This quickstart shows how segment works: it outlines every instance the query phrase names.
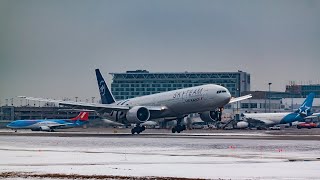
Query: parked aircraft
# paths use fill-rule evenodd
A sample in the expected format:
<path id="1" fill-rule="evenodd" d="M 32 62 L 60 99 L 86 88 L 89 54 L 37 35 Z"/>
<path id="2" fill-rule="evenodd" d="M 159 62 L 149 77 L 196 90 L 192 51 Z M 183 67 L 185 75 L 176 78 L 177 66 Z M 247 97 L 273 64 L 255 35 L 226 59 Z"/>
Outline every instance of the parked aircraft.
<path id="1" fill-rule="evenodd" d="M 19 96 L 31 100 L 58 103 L 61 105 L 74 106 L 72 107 L 94 110 L 99 114 L 114 122 L 124 124 L 137 124 L 131 131 L 132 134 L 138 134 L 145 130 L 145 128 L 142 124 L 148 121 L 161 118 L 165 118 L 167 121 L 172 120 L 177 120 L 176 126 L 172 128 L 172 133 L 178 132 L 179 133 L 187 128 L 185 125 L 181 125 L 181 121 L 190 113 L 200 113 L 204 118 L 211 119 L 215 119 L 216 109 L 220 109 L 227 104 L 251 98 L 251 95 L 248 95 L 236 98 L 232 98 L 229 92 L 225 87 L 218 85 L 210 84 L 187 88 L 138 97 L 124 100 L 116 101 L 113 96 L 103 78 L 98 68 L 95 70 L 102 104 L 89 103 L 48 99 Z"/>
<path id="2" fill-rule="evenodd" d="M 305 119 L 318 114 L 313 114 L 311 111 L 312 106 L 314 97 L 315 95 L 314 93 L 310 93 L 303 103 L 299 108 L 299 109 L 293 112 L 275 113 L 243 113 L 243 121 L 237 123 L 237 128 L 246 128 L 251 124 L 258 127 L 267 127 L 279 124 L 291 124 L 296 121 L 301 122 L 305 121 Z"/>
<path id="3" fill-rule="evenodd" d="M 87 112 L 79 112 L 81 113 L 77 116 L 73 118 L 69 119 L 49 119 L 29 120 L 17 120 L 10 123 L 6 126 L 9 128 L 17 130 L 18 129 L 30 129 L 33 131 L 49 131 L 53 132 L 55 128 L 56 129 L 61 129 L 72 128 L 82 126 L 87 123 L 88 123 L 88 117 L 89 113 Z"/>

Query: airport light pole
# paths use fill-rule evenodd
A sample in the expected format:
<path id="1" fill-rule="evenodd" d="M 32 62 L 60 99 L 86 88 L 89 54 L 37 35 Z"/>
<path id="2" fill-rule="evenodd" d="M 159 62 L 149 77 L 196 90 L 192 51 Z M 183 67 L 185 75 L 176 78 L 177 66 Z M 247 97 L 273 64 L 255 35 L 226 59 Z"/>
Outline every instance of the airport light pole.
<path id="1" fill-rule="evenodd" d="M 270 92 L 271 88 L 271 84 L 273 84 L 269 82 L 268 84 L 269 86 L 269 93 L 268 97 L 269 103 L 269 114 L 271 112 L 270 99 L 270 94 L 271 90 Z"/>
<path id="2" fill-rule="evenodd" d="M 239 115 L 240 117 L 239 112 L 239 101 L 237 101 L 237 107 L 236 118 L 237 122 L 239 119 Z M 237 96 L 239 97 L 240 96 L 240 92 L 238 87 L 236 90 L 237 90 Z"/>
<path id="3" fill-rule="evenodd" d="M 293 95 L 291 91 L 291 110 L 293 113 Z"/>

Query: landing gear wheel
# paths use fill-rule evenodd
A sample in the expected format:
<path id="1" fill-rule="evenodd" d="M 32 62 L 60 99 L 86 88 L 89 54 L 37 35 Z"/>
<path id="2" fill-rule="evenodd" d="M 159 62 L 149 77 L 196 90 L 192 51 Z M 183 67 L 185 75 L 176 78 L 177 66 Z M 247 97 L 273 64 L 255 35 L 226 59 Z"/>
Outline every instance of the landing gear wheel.
<path id="1" fill-rule="evenodd" d="M 145 130 L 146 129 L 145 126 L 138 126 L 134 127 L 131 131 L 132 134 L 136 134 L 135 133 L 139 134 Z"/>
<path id="2" fill-rule="evenodd" d="M 172 128 L 172 133 L 176 133 L 175 132 L 179 133 L 185 130 L 186 130 L 186 125 L 180 125 L 181 121 L 182 120 L 178 120 L 177 123 L 177 125 L 176 126 Z"/>
<path id="3" fill-rule="evenodd" d="M 176 131 L 175 127 L 172 128 L 172 133 L 175 133 Z"/>
<path id="4" fill-rule="evenodd" d="M 180 126 L 183 128 L 181 129 L 182 131 L 186 130 L 186 125 L 182 125 L 184 126 Z"/>

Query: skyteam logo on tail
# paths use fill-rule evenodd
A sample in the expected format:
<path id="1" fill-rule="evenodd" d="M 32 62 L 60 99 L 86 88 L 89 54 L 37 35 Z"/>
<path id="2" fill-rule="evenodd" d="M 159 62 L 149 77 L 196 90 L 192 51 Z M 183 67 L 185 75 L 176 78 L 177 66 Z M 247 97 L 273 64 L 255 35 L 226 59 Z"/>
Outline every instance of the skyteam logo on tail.
<path id="1" fill-rule="evenodd" d="M 97 82 L 99 90 L 99 91 L 101 98 L 101 103 L 104 104 L 110 104 L 115 102 L 114 97 L 113 97 L 111 92 L 109 91 L 108 87 L 99 70 L 100 69 L 97 69 L 95 70 L 96 74 Z"/>
<path id="2" fill-rule="evenodd" d="M 105 86 L 104 85 L 105 83 L 103 79 L 101 82 L 100 80 L 99 87 L 100 85 L 99 91 L 100 89 L 100 93 L 103 97 L 105 94 Z"/>

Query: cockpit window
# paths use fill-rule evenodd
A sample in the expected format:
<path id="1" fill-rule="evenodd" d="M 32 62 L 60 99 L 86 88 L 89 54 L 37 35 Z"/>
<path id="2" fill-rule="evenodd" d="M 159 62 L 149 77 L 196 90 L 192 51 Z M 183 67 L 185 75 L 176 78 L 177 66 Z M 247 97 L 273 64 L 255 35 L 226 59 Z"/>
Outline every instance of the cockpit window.
<path id="1" fill-rule="evenodd" d="M 225 90 L 219 90 L 221 91 L 217 91 L 217 94 L 224 93 L 228 92 Z"/>

